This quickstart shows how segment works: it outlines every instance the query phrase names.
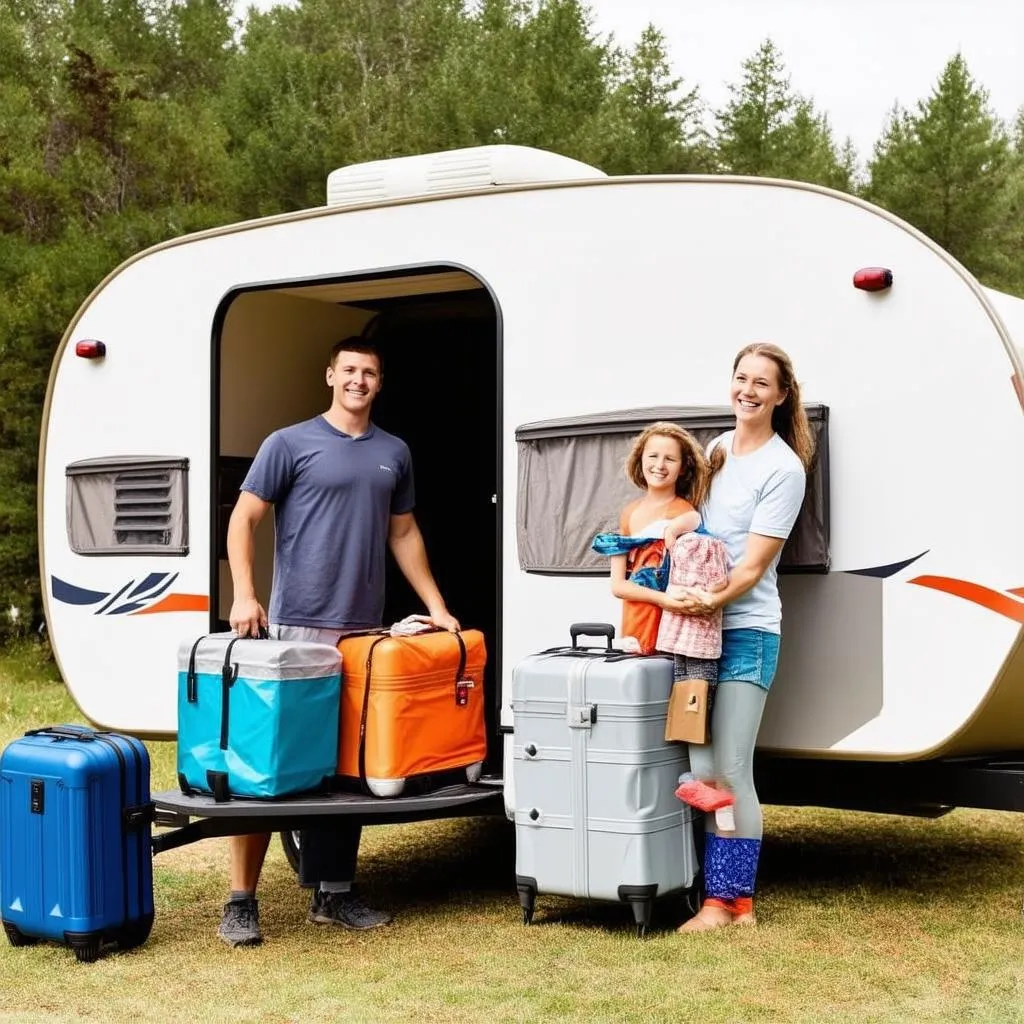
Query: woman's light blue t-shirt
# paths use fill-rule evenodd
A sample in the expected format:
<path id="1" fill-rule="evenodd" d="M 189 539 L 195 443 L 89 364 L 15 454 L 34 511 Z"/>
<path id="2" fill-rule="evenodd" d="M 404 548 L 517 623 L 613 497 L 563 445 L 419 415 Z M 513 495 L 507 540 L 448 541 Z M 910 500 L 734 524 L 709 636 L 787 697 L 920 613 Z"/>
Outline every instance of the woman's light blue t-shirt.
<path id="1" fill-rule="evenodd" d="M 783 539 L 788 537 L 802 505 L 806 483 L 806 473 L 798 457 L 780 436 L 776 435 L 754 452 L 741 456 L 731 453 L 734 431 L 729 431 L 710 442 L 707 451 L 709 456 L 715 447 L 721 445 L 726 455 L 725 464 L 713 479 L 709 495 L 702 511 L 706 529 L 725 543 L 728 552 L 730 569 L 738 563 L 746 552 L 749 533 Z M 781 633 L 781 606 L 777 582 L 778 554 L 752 590 L 724 607 L 722 629 L 757 628 L 776 633 Z"/>

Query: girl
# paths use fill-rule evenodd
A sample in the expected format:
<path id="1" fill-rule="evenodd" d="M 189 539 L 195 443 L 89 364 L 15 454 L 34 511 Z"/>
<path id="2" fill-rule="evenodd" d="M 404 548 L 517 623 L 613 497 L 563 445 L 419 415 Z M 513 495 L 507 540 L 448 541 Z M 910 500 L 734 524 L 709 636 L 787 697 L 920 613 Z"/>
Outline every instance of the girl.
<path id="1" fill-rule="evenodd" d="M 622 637 L 624 647 L 648 654 L 654 651 L 662 609 L 681 611 L 683 604 L 664 593 L 666 581 L 664 534 L 671 520 L 680 532 L 696 529 L 701 519 L 694 508 L 704 500 L 708 476 L 708 466 L 701 448 L 688 432 L 671 422 L 657 422 L 647 427 L 636 439 L 624 465 L 627 478 L 646 493 L 626 506 L 620 516 L 620 535 L 601 534 L 595 540 L 595 549 L 611 555 L 611 586 L 613 594 L 623 601 Z M 647 576 L 643 586 L 636 581 Z"/>
<path id="2" fill-rule="evenodd" d="M 712 784 L 718 779 L 733 793 L 735 830 L 724 836 L 716 831 L 714 815 L 706 816 L 704 879 L 707 897 L 699 913 L 679 929 L 683 932 L 703 931 L 731 924 L 754 924 L 753 893 L 762 835 L 762 814 L 753 783 L 752 765 L 755 742 L 765 700 L 777 666 L 781 627 L 781 611 L 776 572 L 779 556 L 800 509 L 814 445 L 791 361 L 784 351 L 771 343 L 754 343 L 741 350 L 734 361 L 730 395 L 737 426 L 709 444 L 711 480 L 703 512 L 705 529 L 726 543 L 731 575 L 725 588 L 713 594 L 691 587 L 678 603 L 683 614 L 710 615 L 723 608 L 723 638 L 709 744 L 690 746 L 691 769 L 696 778 Z M 670 523 L 664 538 L 670 550 L 679 534 L 691 529 L 689 516 L 679 516 Z"/>

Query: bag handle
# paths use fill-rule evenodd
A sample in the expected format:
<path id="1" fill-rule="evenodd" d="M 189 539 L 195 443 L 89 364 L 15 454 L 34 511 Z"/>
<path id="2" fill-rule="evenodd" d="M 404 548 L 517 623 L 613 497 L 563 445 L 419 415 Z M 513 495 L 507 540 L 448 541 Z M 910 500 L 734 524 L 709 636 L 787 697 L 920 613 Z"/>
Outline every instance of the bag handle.
<path id="1" fill-rule="evenodd" d="M 198 649 L 203 640 L 207 639 L 209 635 L 202 635 L 194 643 L 190 651 L 186 684 L 186 698 L 188 703 L 194 704 L 198 702 L 196 661 Z M 268 639 L 269 635 L 266 627 L 259 625 L 257 639 Z"/>
<path id="2" fill-rule="evenodd" d="M 96 737 L 96 731 L 88 727 L 66 726 L 52 726 L 33 729 L 25 732 L 24 736 L 51 736 L 61 739 L 73 739 L 87 741 L 93 741 Z"/>
<path id="3" fill-rule="evenodd" d="M 606 638 L 608 651 L 613 650 L 612 642 L 615 634 L 615 626 L 605 623 L 581 622 L 570 625 L 569 631 L 573 650 L 578 648 L 577 639 L 581 636 L 601 636 Z"/>
<path id="4" fill-rule="evenodd" d="M 230 700 L 230 690 L 238 676 L 238 664 L 231 665 L 231 656 L 234 646 L 242 639 L 254 639 L 235 636 L 227 645 L 222 673 L 221 729 L 219 745 L 221 750 L 228 750 Z"/>

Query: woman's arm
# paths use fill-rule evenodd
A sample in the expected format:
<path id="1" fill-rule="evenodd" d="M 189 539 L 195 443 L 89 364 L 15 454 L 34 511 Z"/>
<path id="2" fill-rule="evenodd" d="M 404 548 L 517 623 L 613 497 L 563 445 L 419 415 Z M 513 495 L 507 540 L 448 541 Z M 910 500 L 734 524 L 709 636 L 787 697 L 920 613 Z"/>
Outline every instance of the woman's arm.
<path id="1" fill-rule="evenodd" d="M 776 538 L 750 533 L 744 556 L 731 571 L 727 585 L 713 594 L 697 588 L 689 588 L 685 596 L 678 601 L 679 610 L 685 614 L 700 615 L 711 614 L 751 590 L 762 577 L 785 542 L 785 538 Z"/>
<path id="2" fill-rule="evenodd" d="M 700 516 L 694 509 L 681 514 L 670 521 L 664 533 L 664 541 L 666 550 L 670 551 L 676 540 L 682 535 L 697 529 L 701 521 Z"/>

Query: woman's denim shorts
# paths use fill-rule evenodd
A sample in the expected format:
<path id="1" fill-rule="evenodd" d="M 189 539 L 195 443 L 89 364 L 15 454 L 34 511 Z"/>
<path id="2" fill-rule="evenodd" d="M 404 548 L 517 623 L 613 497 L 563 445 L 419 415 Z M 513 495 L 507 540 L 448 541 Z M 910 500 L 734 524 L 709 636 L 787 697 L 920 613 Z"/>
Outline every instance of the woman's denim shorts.
<path id="1" fill-rule="evenodd" d="M 723 630 L 722 651 L 719 661 L 719 683 L 727 681 L 741 681 L 753 683 L 767 690 L 770 686 L 776 673 L 780 644 L 780 635 L 755 628 L 737 628 Z"/>

